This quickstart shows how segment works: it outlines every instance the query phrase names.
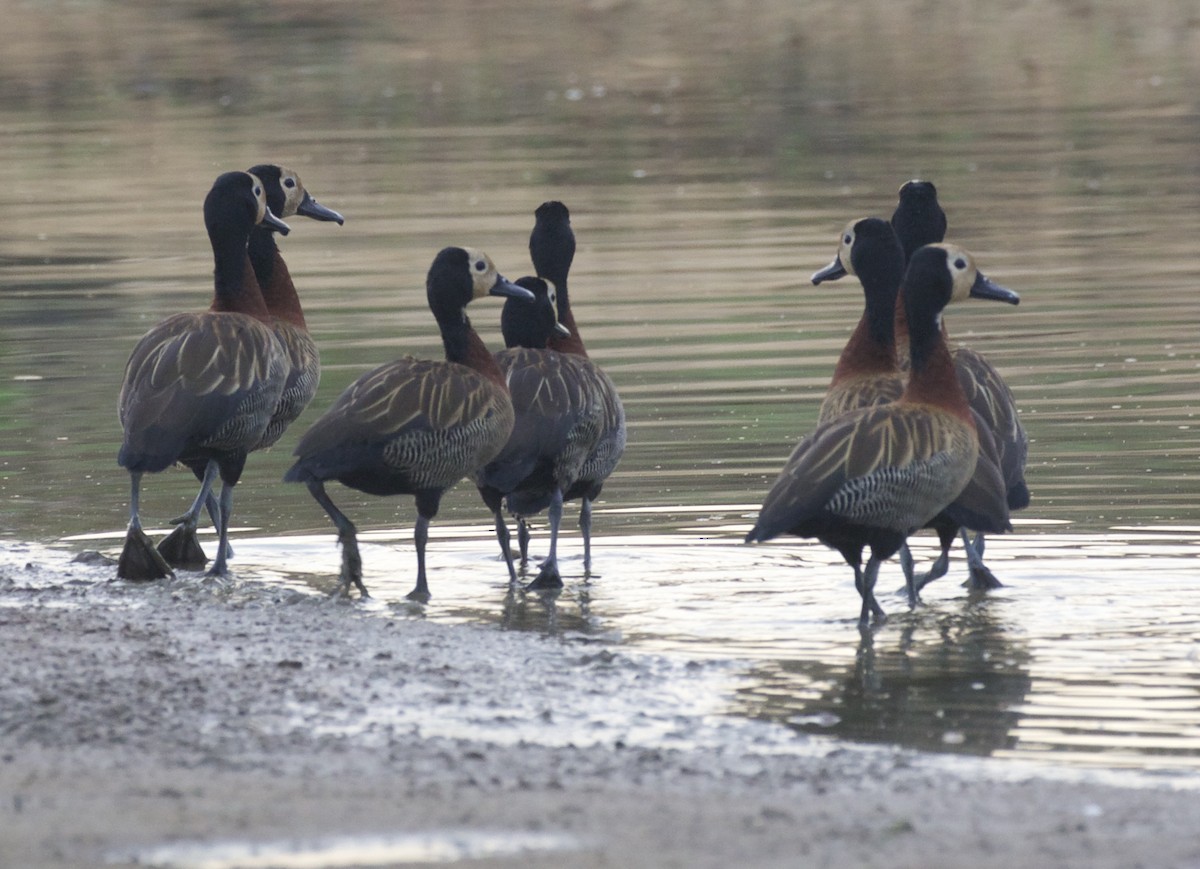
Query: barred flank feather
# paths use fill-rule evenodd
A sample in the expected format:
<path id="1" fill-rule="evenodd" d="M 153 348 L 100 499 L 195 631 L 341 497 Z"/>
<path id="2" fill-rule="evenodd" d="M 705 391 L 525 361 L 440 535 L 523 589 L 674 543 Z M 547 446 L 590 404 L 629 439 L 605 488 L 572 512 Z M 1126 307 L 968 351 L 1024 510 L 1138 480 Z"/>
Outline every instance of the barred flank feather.
<path id="1" fill-rule="evenodd" d="M 300 415 L 316 394 L 320 378 L 320 368 L 319 353 L 315 343 L 308 332 L 284 321 L 278 321 L 274 327 L 274 332 L 284 351 L 288 364 L 288 374 L 277 404 L 267 427 L 254 449 L 264 449 L 276 443 L 287 429 Z"/>
<path id="2" fill-rule="evenodd" d="M 961 491 L 971 476 L 978 454 L 978 443 L 969 427 L 952 414 L 930 412 L 929 408 L 893 405 L 859 410 L 823 425 L 799 444 L 767 496 L 757 523 L 757 540 L 766 540 L 783 533 L 793 533 L 822 516 L 836 516 L 851 521 L 908 533 L 924 524 Z"/>
<path id="3" fill-rule="evenodd" d="M 502 449 L 513 427 L 513 410 L 509 397 L 488 378 L 463 364 L 405 357 L 365 373 L 338 397 L 331 408 L 304 434 L 295 450 L 299 460 L 287 480 L 307 479 L 306 469 L 323 479 L 343 479 L 358 466 L 361 450 L 378 450 L 380 466 L 375 472 L 379 477 L 368 490 L 373 494 L 411 494 L 424 489 L 448 487 L 491 459 Z M 361 449 L 353 457 L 345 448 L 355 444 Z"/>
<path id="4" fill-rule="evenodd" d="M 627 433 L 624 408 L 614 384 L 603 370 L 596 368 L 596 379 L 603 402 L 603 412 L 600 423 L 600 434 L 580 473 L 580 482 L 566 491 L 568 501 L 592 490 L 595 494 L 587 496 L 593 498 L 597 496 L 603 483 L 615 469 L 623 454 L 627 440 Z"/>
<path id="5" fill-rule="evenodd" d="M 1009 510 L 1017 510 L 1028 507 L 1030 496 L 1024 477 L 1024 471 L 1027 461 L 1029 438 L 1019 418 L 1013 393 L 996 368 L 982 355 L 968 347 L 956 347 L 952 352 L 956 372 L 971 408 L 978 414 L 983 426 L 993 435 L 1006 490 Z"/>
<path id="6" fill-rule="evenodd" d="M 408 356 L 370 371 L 351 384 L 301 438 L 295 451 L 296 461 L 286 474 L 285 481 L 306 483 L 312 496 L 334 522 L 342 550 L 341 590 L 348 592 L 352 585 L 366 595 L 355 525 L 331 500 L 323 485 L 330 479 L 372 495 L 414 494 L 418 516 L 414 534 L 417 556 L 417 582 L 409 598 L 424 601 L 430 599 L 424 559 L 429 525 L 437 513 L 444 491 L 494 457 L 506 443 L 515 417 L 504 375 L 469 323 L 465 308 L 473 299 L 486 295 L 533 297 L 531 293 L 503 278 L 485 253 L 451 246 L 437 253 L 426 279 L 426 297 L 440 329 L 446 360 L 419 360 Z"/>

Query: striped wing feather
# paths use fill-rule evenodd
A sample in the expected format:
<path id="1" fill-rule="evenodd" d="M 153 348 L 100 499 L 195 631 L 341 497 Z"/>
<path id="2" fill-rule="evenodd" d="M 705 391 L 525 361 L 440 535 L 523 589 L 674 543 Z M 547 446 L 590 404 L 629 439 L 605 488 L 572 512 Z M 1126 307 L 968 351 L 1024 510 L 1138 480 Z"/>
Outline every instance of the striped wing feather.
<path id="1" fill-rule="evenodd" d="M 899 374 L 888 373 L 855 377 L 840 383 L 828 391 L 821 405 L 818 418 L 819 423 L 827 422 L 850 412 L 866 407 L 872 407 L 893 402 L 900 398 L 904 388 L 904 377 Z"/>
<path id="2" fill-rule="evenodd" d="M 342 393 L 329 410 L 303 435 L 295 451 L 300 461 L 286 479 L 335 478 L 374 495 L 447 487 L 492 459 L 505 443 L 513 426 L 512 405 L 506 393 L 474 369 L 455 363 L 406 357 L 366 373 Z M 386 478 L 372 482 L 373 474 Z"/>
<path id="3" fill-rule="evenodd" d="M 891 406 L 864 409 L 820 426 L 797 447 L 766 498 L 757 525 L 760 540 L 799 528 L 821 517 L 836 517 L 856 524 L 908 532 L 923 525 L 961 492 L 975 468 L 978 446 L 969 427 L 954 417 L 919 407 Z"/>
<path id="4" fill-rule="evenodd" d="M 522 488 L 538 490 L 535 494 L 548 500 L 551 487 L 560 486 L 566 489 L 580 477 L 586 460 L 596 445 L 605 422 L 606 403 L 599 387 L 598 369 L 586 358 L 540 349 L 513 348 L 496 354 L 497 361 L 506 373 L 515 414 L 513 432 L 504 448 L 483 471 L 478 481 L 508 494 Z M 525 512 L 534 512 L 545 507 L 523 504 Z"/>
<path id="5" fill-rule="evenodd" d="M 270 329 L 257 320 L 240 314 L 206 312 L 176 315 L 160 323 L 140 340 L 128 361 L 119 400 L 119 418 L 126 432 L 120 460 L 128 467 L 159 470 L 193 450 L 248 451 L 261 436 L 282 388 L 286 370 L 285 359 Z"/>
<path id="6" fill-rule="evenodd" d="M 626 446 L 627 434 L 624 408 L 616 388 L 606 373 L 602 369 L 595 367 L 596 382 L 600 390 L 604 408 L 600 433 L 596 443 L 581 469 L 579 482 L 566 493 L 568 500 L 586 494 L 590 499 L 597 496 L 603 483 L 617 466 Z"/>
<path id="7" fill-rule="evenodd" d="M 277 321 L 273 329 L 289 363 L 289 369 L 280 398 L 265 432 L 254 449 L 263 449 L 277 442 L 286 430 L 301 414 L 315 396 L 320 381 L 320 363 L 318 349 L 308 332 L 285 321 Z"/>
<path id="8" fill-rule="evenodd" d="M 1000 467 L 1008 492 L 1008 504 L 1011 509 L 1021 509 L 1029 504 L 1029 494 L 1023 477 L 1028 451 L 1028 436 L 1018 417 L 1015 400 L 1010 388 L 992 364 L 971 348 L 959 347 L 953 351 L 956 372 L 972 409 L 981 417 L 987 429 L 994 434 Z"/>

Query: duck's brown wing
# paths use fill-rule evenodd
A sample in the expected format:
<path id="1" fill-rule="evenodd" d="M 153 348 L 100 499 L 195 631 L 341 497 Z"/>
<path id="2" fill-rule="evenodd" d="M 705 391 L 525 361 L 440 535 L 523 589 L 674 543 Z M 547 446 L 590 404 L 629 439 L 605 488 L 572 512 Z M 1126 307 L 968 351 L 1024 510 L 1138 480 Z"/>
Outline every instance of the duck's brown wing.
<path id="1" fill-rule="evenodd" d="M 1007 498 L 1010 509 L 1021 509 L 1028 505 L 1030 498 L 1024 475 L 1028 452 L 1028 436 L 1019 418 L 1014 395 L 1000 373 L 985 357 L 968 347 L 957 347 L 953 352 L 956 371 L 970 405 L 994 437 L 1000 468 L 1007 490 Z"/>
<path id="2" fill-rule="evenodd" d="M 834 517 L 850 523 L 908 532 L 924 524 L 958 495 L 967 483 L 976 464 L 978 444 L 969 426 L 950 415 L 918 407 L 890 405 L 851 413 L 819 427 L 797 446 L 766 498 L 750 540 L 766 540 L 820 518 Z"/>
<path id="3" fill-rule="evenodd" d="M 586 359 L 549 350 L 513 348 L 496 354 L 497 361 L 506 374 L 515 414 L 514 430 L 504 448 L 483 470 L 477 482 L 507 493 L 515 491 L 526 481 L 540 487 L 568 487 L 578 479 L 587 458 L 594 448 L 604 426 L 606 408 L 593 365 Z M 539 480 L 528 480 L 536 473 Z"/>
<path id="4" fill-rule="evenodd" d="M 282 389 L 286 363 L 272 331 L 258 320 L 239 314 L 205 312 L 174 315 L 156 326 L 138 342 L 128 361 L 119 399 L 119 417 L 125 432 L 119 462 L 132 470 L 161 470 L 191 450 L 246 451 L 261 437 Z"/>
<path id="5" fill-rule="evenodd" d="M 449 486 L 492 458 L 502 448 L 513 426 L 513 411 L 507 393 L 488 378 L 463 365 L 442 361 L 418 360 L 407 357 L 370 371 L 346 389 L 330 408 L 303 436 L 295 449 L 298 460 L 285 479 L 338 479 L 364 491 L 378 494 Z"/>
<path id="6" fill-rule="evenodd" d="M 943 512 L 960 525 L 975 531 L 999 533 L 1011 530 L 1006 484 L 1000 468 L 1000 461 L 994 438 L 976 414 L 976 424 L 980 447 L 975 469 L 968 483 L 955 499 Z"/>

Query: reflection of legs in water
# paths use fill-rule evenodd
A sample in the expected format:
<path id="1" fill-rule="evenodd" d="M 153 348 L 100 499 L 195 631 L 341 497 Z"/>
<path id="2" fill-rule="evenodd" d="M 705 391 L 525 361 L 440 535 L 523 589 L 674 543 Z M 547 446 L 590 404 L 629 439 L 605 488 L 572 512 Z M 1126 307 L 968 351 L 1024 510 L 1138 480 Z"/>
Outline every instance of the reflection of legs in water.
<path id="1" fill-rule="evenodd" d="M 528 547 L 530 539 L 530 532 L 528 523 L 524 517 L 518 517 L 518 541 L 520 553 L 520 565 L 523 569 L 527 567 L 528 563 Z"/>

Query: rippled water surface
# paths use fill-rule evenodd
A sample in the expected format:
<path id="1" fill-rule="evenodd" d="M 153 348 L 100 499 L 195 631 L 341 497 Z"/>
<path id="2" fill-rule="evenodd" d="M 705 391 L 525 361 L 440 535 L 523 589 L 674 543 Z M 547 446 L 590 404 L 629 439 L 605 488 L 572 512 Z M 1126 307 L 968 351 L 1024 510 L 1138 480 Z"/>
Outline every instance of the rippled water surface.
<path id="1" fill-rule="evenodd" d="M 432 254 L 451 242 L 485 248 L 511 278 L 530 271 L 526 247 L 534 207 L 549 197 L 568 202 L 579 241 L 571 297 L 589 350 L 618 385 L 629 417 L 630 445 L 596 512 L 596 577 L 585 583 L 575 560 L 557 603 L 506 594 L 485 511 L 468 484 L 449 494 L 432 532 L 429 618 L 589 636 L 635 648 L 744 660 L 746 677 L 727 709 L 810 732 L 945 751 L 1188 772 L 1200 765 L 1200 681 L 1196 678 L 1198 498 L 1196 239 L 1199 235 L 1195 26 L 1181 3 L 1156 2 L 1147 16 L 1050 4 L 1000 20 L 986 3 L 917 27 L 929 4 L 900 3 L 876 16 L 880 39 L 821 5 L 760 2 L 745 16 L 718 4 L 683 23 L 668 5 L 594 3 L 550 12 L 511 0 L 494 4 L 410 4 L 401 23 L 370 3 L 220 10 L 130 2 L 61 12 L 30 5 L 10 17 L 17 38 L 0 63 L 0 214 L 0 529 L 6 538 L 115 552 L 127 516 L 128 482 L 113 460 L 120 437 L 114 406 L 126 355 L 139 335 L 167 313 L 207 306 L 212 266 L 198 207 L 217 172 L 272 160 L 296 167 L 316 197 L 347 215 L 345 227 L 296 220 L 283 248 L 325 363 L 318 400 L 276 450 L 252 459 L 237 493 L 237 569 L 309 590 L 330 588 L 338 554 L 326 519 L 301 488 L 279 485 L 295 435 L 358 373 L 399 354 L 441 352 L 421 286 Z M 937 182 L 954 239 L 970 248 L 987 274 L 1022 293 L 1020 308 L 963 303 L 946 315 L 952 335 L 986 354 L 1009 379 L 1032 439 L 1028 479 L 1035 498 L 1010 537 L 988 541 L 988 561 L 1007 587 L 978 599 L 960 589 L 961 563 L 925 593 L 927 606 L 909 614 L 899 595 L 883 595 L 889 623 L 862 638 L 849 571 L 817 544 L 787 540 L 749 549 L 736 543 L 794 441 L 811 427 L 834 361 L 862 305 L 855 281 L 812 287 L 807 275 L 829 261 L 846 219 L 890 212 L 899 183 L 917 175 Z M 335 495 L 364 531 L 366 580 L 378 599 L 397 606 L 412 582 L 411 503 Z M 191 475 L 174 471 L 147 481 L 142 511 L 152 527 L 178 514 L 191 495 Z M 497 348 L 499 304 L 485 299 L 471 307 L 475 325 Z M 987 48 L 930 55 L 921 41 Z M 570 508 L 567 555 L 579 552 Z M 901 582 L 893 565 L 880 584 Z"/>

